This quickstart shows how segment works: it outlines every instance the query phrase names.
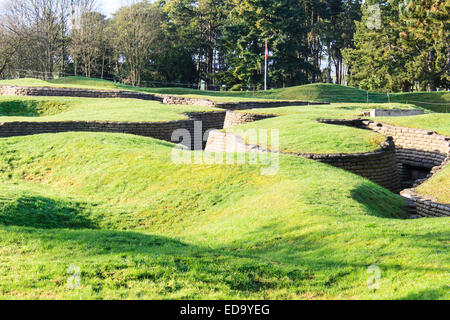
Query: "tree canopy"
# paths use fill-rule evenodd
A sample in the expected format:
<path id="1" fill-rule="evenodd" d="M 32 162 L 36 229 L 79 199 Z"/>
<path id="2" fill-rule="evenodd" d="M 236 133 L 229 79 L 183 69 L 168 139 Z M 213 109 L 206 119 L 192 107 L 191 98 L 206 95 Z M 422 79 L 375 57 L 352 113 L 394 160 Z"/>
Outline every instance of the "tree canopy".
<path id="1" fill-rule="evenodd" d="M 32 76 L 51 77 L 58 75 L 78 75 L 112 79 L 135 85 L 152 86 L 184 86 L 197 87 L 202 79 L 210 89 L 226 88 L 236 90 L 261 89 L 264 82 L 265 41 L 269 42 L 269 87 L 282 87 L 319 82 L 331 82 L 356 86 L 365 89 L 384 91 L 404 91 L 449 88 L 450 55 L 448 1 L 442 0 L 259 0 L 183 0 L 133 1 L 109 17 L 98 12 L 96 0 L 8 0 L 0 14 L 0 77 Z"/>

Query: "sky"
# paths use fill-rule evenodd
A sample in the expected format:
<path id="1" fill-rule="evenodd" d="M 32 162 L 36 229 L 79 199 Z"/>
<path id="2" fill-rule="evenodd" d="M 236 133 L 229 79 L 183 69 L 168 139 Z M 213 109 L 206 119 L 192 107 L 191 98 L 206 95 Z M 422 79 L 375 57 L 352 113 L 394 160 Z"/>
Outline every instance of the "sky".
<path id="1" fill-rule="evenodd" d="M 110 15 L 115 12 L 122 6 L 126 5 L 128 1 L 124 0 L 98 0 L 99 5 L 101 10 L 104 13 L 108 15 Z M 0 1 L 4 1 L 2 0 L 0 0 Z"/>

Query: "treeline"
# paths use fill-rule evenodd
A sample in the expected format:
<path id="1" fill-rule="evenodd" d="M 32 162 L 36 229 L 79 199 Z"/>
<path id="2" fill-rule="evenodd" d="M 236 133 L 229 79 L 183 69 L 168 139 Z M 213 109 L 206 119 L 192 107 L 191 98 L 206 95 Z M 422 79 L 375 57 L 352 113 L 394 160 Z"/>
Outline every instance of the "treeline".
<path id="1" fill-rule="evenodd" d="M 265 43 L 267 39 L 270 48 L 269 84 L 272 88 L 319 82 L 349 83 L 370 90 L 403 90 L 445 88 L 449 85 L 448 71 L 449 65 L 448 8 L 443 0 L 382 1 L 336 0 L 161 0 L 151 3 L 146 1 L 134 2 L 122 8 L 109 18 L 98 12 L 96 0 L 9 0 L 0 14 L 0 78 L 28 75 L 31 70 L 42 78 L 58 75 L 79 75 L 116 80 L 134 85 L 198 85 L 202 80 L 209 89 L 226 87 L 235 90 L 260 89 L 263 84 Z"/>

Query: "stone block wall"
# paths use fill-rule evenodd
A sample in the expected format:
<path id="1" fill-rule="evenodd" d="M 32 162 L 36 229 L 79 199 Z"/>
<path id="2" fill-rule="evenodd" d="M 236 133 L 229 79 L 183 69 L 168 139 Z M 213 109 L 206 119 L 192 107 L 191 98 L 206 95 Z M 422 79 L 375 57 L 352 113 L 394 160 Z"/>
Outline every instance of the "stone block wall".
<path id="1" fill-rule="evenodd" d="M 122 122 L 94 121 L 73 121 L 51 122 L 12 122 L 0 123 L 0 137 L 5 137 L 22 136 L 49 133 L 74 132 L 104 132 L 132 134 L 154 138 L 167 141 L 171 141 L 172 134 L 174 130 L 181 129 L 193 130 L 193 121 L 189 120 L 184 120 L 180 121 L 155 123 L 135 122 Z"/>
<path id="2" fill-rule="evenodd" d="M 42 87 L 28 87 L 16 86 L 0 85 L 0 95 L 19 96 L 50 96 L 73 97 L 102 98 L 125 98 L 147 100 L 155 100 L 167 105 L 190 105 L 220 108 L 218 109 L 241 110 L 259 108 L 270 108 L 288 106 L 298 106 L 322 104 L 328 103 L 321 103 L 298 101 L 261 101 L 235 102 L 227 103 L 217 102 L 206 99 L 167 95 L 157 95 L 137 92 L 113 90 L 102 90 L 82 89 L 64 88 Z"/>
<path id="3" fill-rule="evenodd" d="M 320 122 L 330 124 L 350 126 L 364 129 L 368 129 L 379 133 L 387 137 L 392 137 L 395 144 L 399 171 L 403 172 L 403 165 L 409 165 L 427 168 L 432 168 L 441 165 L 450 155 L 450 137 L 444 136 L 432 131 L 421 129 L 398 127 L 367 120 L 360 119 L 350 120 L 336 120 L 319 120 Z"/>
<path id="4" fill-rule="evenodd" d="M 413 110 L 403 109 L 405 110 L 397 109 L 386 110 L 378 109 L 372 109 L 368 114 L 368 116 L 373 117 L 390 117 L 394 116 L 398 117 L 403 116 L 412 116 L 421 115 L 425 114 L 424 110 Z"/>
<path id="5" fill-rule="evenodd" d="M 227 152 L 231 153 L 238 152 L 264 152 L 266 151 L 256 145 L 247 144 L 243 138 L 236 135 L 215 130 L 210 133 L 205 150 L 207 152 Z"/>
<path id="6" fill-rule="evenodd" d="M 155 100 L 162 102 L 163 104 L 174 105 L 191 105 L 207 107 L 212 107 L 227 110 L 245 110 L 261 108 L 272 108 L 281 107 L 296 106 L 319 105 L 328 105 L 329 103 L 314 102 L 296 101 L 275 101 L 277 100 L 269 101 L 251 101 L 229 102 L 218 102 L 207 99 L 187 97 L 182 96 L 162 95 L 158 94 L 154 96 Z"/>
<path id="7" fill-rule="evenodd" d="M 275 117 L 272 115 L 267 115 L 259 114 L 247 113 L 239 112 L 227 111 L 224 126 L 224 128 L 230 128 L 239 125 L 252 122 Z"/>
<path id="8" fill-rule="evenodd" d="M 19 96 L 50 96 L 73 97 L 102 98 L 125 98 L 147 100 L 155 100 L 155 96 L 150 94 L 136 92 L 112 90 L 99 90 L 83 89 L 63 88 L 41 87 L 30 87 L 8 86 L 0 86 L 0 95 Z"/>
<path id="9" fill-rule="evenodd" d="M 387 136 L 392 136 L 396 144 L 397 148 L 426 151 L 441 153 L 441 154 L 446 156 L 450 155 L 450 137 L 445 136 L 429 130 L 411 128 L 399 127 L 394 126 L 371 121 L 362 121 L 362 126 Z"/>
<path id="10" fill-rule="evenodd" d="M 407 189 L 402 192 L 401 195 L 406 198 L 413 202 L 415 207 L 415 213 L 420 217 L 450 217 L 450 204 L 444 204 L 434 201 L 429 197 L 422 195 L 418 194 L 414 189 Z"/>
<path id="11" fill-rule="evenodd" d="M 206 130 L 215 129 L 223 129 L 224 127 L 225 120 L 226 116 L 226 111 L 214 111 L 210 112 L 203 112 L 189 113 L 185 114 L 188 115 L 190 119 L 197 121 L 201 121 L 203 126 Z"/>
<path id="12" fill-rule="evenodd" d="M 296 101 L 249 101 L 247 102 L 238 102 L 216 103 L 215 107 L 228 110 L 245 110 L 263 108 L 275 108 L 280 107 L 297 106 L 320 105 L 328 105 L 329 103 L 314 102 Z"/>
<path id="13" fill-rule="evenodd" d="M 295 155 L 305 158 L 328 164 L 354 173 L 370 180 L 396 193 L 400 192 L 401 188 L 400 181 L 396 165 L 395 152 L 395 147 L 393 141 L 389 139 L 381 146 L 380 151 L 356 154 L 320 154 L 300 153 Z M 246 144 L 243 138 L 232 134 L 219 131 L 215 131 L 210 134 L 205 151 L 210 152 L 267 152 L 267 150 L 263 149 L 256 145 L 252 145 Z"/>
<path id="14" fill-rule="evenodd" d="M 187 120 L 164 122 L 123 122 L 101 121 L 71 121 L 49 122 L 10 122 L 0 123 L 0 137 L 24 136 L 29 135 L 49 133 L 74 132 L 99 132 L 122 133 L 138 135 L 176 143 L 182 141 L 172 141 L 172 136 L 175 130 L 184 129 L 190 133 L 191 141 L 183 141 L 184 145 L 189 148 L 196 146 L 201 146 L 197 149 L 203 148 L 204 144 L 203 138 L 206 132 L 213 129 L 222 129 L 225 117 L 225 112 L 207 112 L 200 113 L 190 114 L 191 119 Z M 196 127 L 195 121 L 201 121 L 201 126 L 198 132 L 195 131 Z"/>
<path id="15" fill-rule="evenodd" d="M 402 181 L 408 181 L 408 167 L 412 166 L 430 169 L 430 171 L 435 167 L 440 166 L 446 159 L 450 157 L 450 138 L 432 131 L 420 129 L 398 127 L 369 121 L 362 123 L 369 129 L 380 133 L 386 136 L 393 136 L 396 146 L 397 164 L 399 173 Z M 411 187 L 407 182 L 403 187 Z"/>
<path id="16" fill-rule="evenodd" d="M 217 103 L 207 99 L 203 99 L 186 97 L 181 96 L 161 95 L 155 95 L 155 99 L 163 103 L 163 104 L 174 105 L 191 105 L 207 107 L 215 107 Z"/>
<path id="17" fill-rule="evenodd" d="M 363 177 L 395 193 L 399 193 L 402 189 L 396 164 L 395 147 L 393 141 L 388 139 L 382 146 L 381 150 L 375 152 L 371 152 L 354 154 L 326 154 L 322 155 L 310 154 L 298 154 L 300 156 L 337 167 Z"/>

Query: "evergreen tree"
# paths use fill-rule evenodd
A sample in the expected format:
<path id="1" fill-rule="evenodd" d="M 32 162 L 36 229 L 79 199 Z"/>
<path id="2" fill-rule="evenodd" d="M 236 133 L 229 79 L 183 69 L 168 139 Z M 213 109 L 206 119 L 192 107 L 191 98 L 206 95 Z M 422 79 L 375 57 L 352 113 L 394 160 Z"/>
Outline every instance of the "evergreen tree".
<path id="1" fill-rule="evenodd" d="M 381 1 L 368 0 L 363 6 L 363 14 L 361 22 L 356 22 L 355 49 L 346 49 L 345 58 L 351 69 L 350 84 L 370 90 L 387 91 L 409 91 L 415 87 L 421 90 L 430 89 L 434 90 L 438 86 L 448 87 L 449 52 L 448 9 L 445 5 L 445 1 L 436 0 L 412 1 L 401 1 L 397 0 Z"/>

